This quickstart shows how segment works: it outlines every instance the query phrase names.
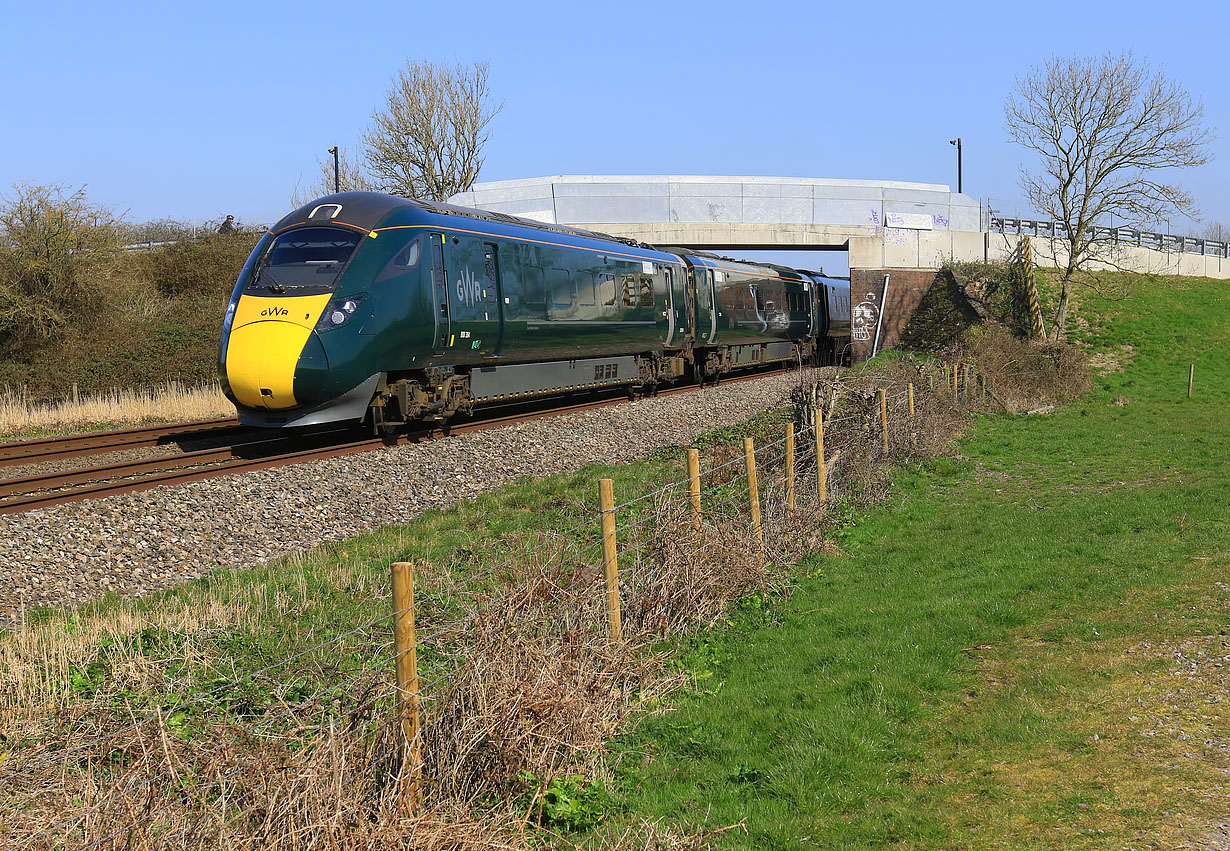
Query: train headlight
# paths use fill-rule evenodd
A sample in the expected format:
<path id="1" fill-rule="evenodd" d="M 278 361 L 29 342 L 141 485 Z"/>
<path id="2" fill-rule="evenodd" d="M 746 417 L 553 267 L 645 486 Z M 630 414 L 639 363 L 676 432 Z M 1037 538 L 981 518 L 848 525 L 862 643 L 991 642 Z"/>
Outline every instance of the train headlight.
<path id="1" fill-rule="evenodd" d="M 318 332 L 331 330 L 347 324 L 357 312 L 360 305 L 366 298 L 365 294 L 333 299 L 323 312 L 315 330 Z"/>

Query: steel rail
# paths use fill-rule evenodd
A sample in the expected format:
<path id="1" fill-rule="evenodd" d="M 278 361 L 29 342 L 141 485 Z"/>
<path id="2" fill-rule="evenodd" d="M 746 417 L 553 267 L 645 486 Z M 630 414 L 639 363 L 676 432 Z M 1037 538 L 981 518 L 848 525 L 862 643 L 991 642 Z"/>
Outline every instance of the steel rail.
<path id="1" fill-rule="evenodd" d="M 63 458 L 99 454 L 120 449 L 160 445 L 173 437 L 190 435 L 195 439 L 246 430 L 234 417 L 98 432 L 79 435 L 35 439 L 0 444 L 0 467 L 39 463 Z"/>

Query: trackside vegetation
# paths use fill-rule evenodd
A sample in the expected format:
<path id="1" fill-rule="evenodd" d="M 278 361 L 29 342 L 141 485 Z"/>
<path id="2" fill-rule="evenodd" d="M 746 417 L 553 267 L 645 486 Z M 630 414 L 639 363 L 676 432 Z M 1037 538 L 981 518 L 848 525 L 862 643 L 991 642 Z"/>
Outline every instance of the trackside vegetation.
<path id="1" fill-rule="evenodd" d="M 231 287 L 261 232 L 216 235 L 217 222 L 189 223 L 166 221 L 134 225 L 88 198 L 85 188 L 20 184 L 0 198 L 0 391 L 27 401 L 59 401 L 76 385 L 82 394 L 165 385 L 169 380 L 193 385 L 215 382 L 218 334 Z"/>

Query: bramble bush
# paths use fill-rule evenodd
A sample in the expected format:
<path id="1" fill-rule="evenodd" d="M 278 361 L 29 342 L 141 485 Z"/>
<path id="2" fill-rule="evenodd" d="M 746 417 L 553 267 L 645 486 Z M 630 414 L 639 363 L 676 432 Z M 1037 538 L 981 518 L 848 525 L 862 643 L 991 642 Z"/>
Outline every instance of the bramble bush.
<path id="1" fill-rule="evenodd" d="M 121 242 L 121 224 L 109 208 L 89 202 L 83 186 L 74 190 L 63 186 L 16 183 L 12 196 L 0 202 L 0 348 L 13 351 L 59 336 L 75 319 L 92 314 L 103 300 L 104 284 L 114 271 Z"/>

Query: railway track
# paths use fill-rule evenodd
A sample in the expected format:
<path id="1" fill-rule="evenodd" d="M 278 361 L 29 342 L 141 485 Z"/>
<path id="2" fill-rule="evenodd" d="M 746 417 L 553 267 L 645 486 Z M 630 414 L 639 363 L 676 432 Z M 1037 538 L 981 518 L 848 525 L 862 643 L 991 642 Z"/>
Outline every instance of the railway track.
<path id="1" fill-rule="evenodd" d="M 222 437 L 250 430 L 234 418 L 229 418 L 99 432 L 76 436 L 48 438 L 0 444 L 0 467 L 31 464 L 73 457 L 107 453 L 119 450 L 155 446 L 173 442 L 180 438 Z"/>
<path id="2" fill-rule="evenodd" d="M 147 490 L 164 485 L 181 484 L 215 477 L 388 448 L 397 445 L 480 431 L 545 417 L 550 417 L 626 403 L 628 399 L 622 396 L 535 410 L 522 410 L 501 414 L 495 409 L 473 420 L 454 423 L 443 429 L 417 429 L 394 438 L 360 437 L 361 429 L 351 427 L 305 435 L 270 434 L 241 426 L 237 420 L 218 420 L 106 432 L 67 438 L 52 438 L 0 445 L 0 466 L 25 465 L 127 449 L 162 445 L 184 438 L 237 437 L 236 441 L 223 446 L 151 458 L 141 458 L 94 466 L 0 479 L 0 514 L 18 513 L 49 506 Z M 764 378 L 784 370 L 725 379 L 723 384 Z M 655 395 L 663 396 L 701 389 L 694 386 L 663 389 Z"/>

